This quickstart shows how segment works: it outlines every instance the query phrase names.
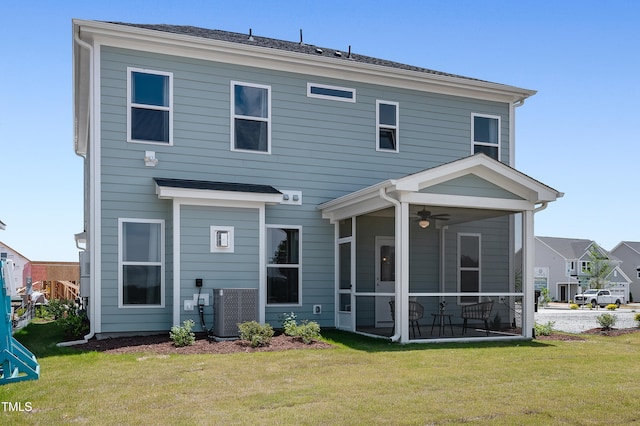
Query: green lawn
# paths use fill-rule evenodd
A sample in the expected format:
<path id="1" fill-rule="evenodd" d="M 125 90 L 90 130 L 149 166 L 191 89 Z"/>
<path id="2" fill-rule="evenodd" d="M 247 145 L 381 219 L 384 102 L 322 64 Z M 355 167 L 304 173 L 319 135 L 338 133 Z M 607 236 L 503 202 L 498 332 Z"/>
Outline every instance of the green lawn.
<path id="1" fill-rule="evenodd" d="M 0 387 L 0 400 L 4 402 L 30 404 L 31 411 L 10 412 L 5 407 L 0 415 L 0 424 L 93 424 L 97 425 L 160 424 L 174 425 L 239 424 L 335 425 L 476 423 L 483 424 L 624 424 L 640 419 L 640 333 L 616 337 L 590 336 L 584 341 L 543 341 L 499 343 L 400 345 L 335 331 L 324 331 L 325 338 L 336 345 L 336 349 L 218 355 L 182 355 L 160 356 L 152 354 L 112 355 L 101 353 L 79 353 L 69 348 L 56 348 L 54 342 L 61 336 L 53 323 L 30 325 L 16 336 L 37 355 L 41 366 L 41 380 L 16 383 Z"/>

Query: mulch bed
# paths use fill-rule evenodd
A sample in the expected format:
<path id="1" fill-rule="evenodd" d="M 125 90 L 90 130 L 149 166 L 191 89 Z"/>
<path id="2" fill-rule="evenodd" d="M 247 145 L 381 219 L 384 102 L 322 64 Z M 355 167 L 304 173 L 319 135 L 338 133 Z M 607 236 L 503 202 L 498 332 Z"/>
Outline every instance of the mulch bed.
<path id="1" fill-rule="evenodd" d="M 220 354 L 280 351 L 295 349 L 322 349 L 333 348 L 330 344 L 320 341 L 314 341 L 310 344 L 305 344 L 299 339 L 280 334 L 273 337 L 269 346 L 252 348 L 248 342 L 240 340 L 222 341 L 214 341 L 207 339 L 206 335 L 197 335 L 195 343 L 191 346 L 179 347 L 174 346 L 168 334 L 141 336 L 109 338 L 100 340 L 92 339 L 88 343 L 71 347 L 80 350 L 97 351 L 115 354 L 138 353 L 142 352 L 167 355 L 172 354 Z M 537 335 L 535 340 L 546 341 L 582 341 L 587 339 L 580 334 L 554 333 L 548 336 Z M 582 334 L 616 336 L 640 332 L 640 328 L 620 329 L 605 330 L 601 328 L 594 328 L 583 332 Z"/>
<path id="2" fill-rule="evenodd" d="M 314 341 L 310 344 L 306 344 L 299 339 L 293 338 L 282 334 L 274 336 L 268 346 L 252 348 L 249 342 L 240 340 L 224 341 L 216 341 L 210 340 L 204 335 L 197 335 L 194 345 L 182 347 L 175 347 L 169 337 L 168 333 L 160 335 L 109 338 L 100 340 L 94 339 L 85 344 L 73 346 L 74 349 L 104 352 L 116 354 L 136 353 L 144 352 L 158 354 L 217 354 L 263 352 L 297 349 L 318 349 L 333 348 L 330 344 L 320 341 Z"/>
<path id="3" fill-rule="evenodd" d="M 640 333 L 640 328 L 617 329 L 613 328 L 609 330 L 606 330 L 602 328 L 594 328 L 592 329 L 583 331 L 581 334 L 594 335 L 614 336 L 618 336 L 627 334 Z M 540 335 L 536 336 L 536 340 L 544 340 L 567 341 L 581 341 L 586 339 L 579 334 L 572 334 L 552 333 L 551 335 L 547 336 Z"/>

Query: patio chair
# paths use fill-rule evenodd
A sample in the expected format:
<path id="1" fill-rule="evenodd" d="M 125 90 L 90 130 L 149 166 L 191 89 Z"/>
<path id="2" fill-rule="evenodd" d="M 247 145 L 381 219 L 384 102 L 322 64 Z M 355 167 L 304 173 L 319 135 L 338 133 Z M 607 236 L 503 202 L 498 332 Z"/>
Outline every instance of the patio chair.
<path id="1" fill-rule="evenodd" d="M 417 327 L 419 336 L 421 336 L 421 331 L 419 325 L 419 320 L 423 319 L 424 313 L 424 307 L 420 303 L 413 301 L 409 301 L 409 314 L 408 316 L 410 325 L 414 336 L 416 327 Z M 391 300 L 389 303 L 391 311 L 391 316 L 394 323 L 394 330 L 395 328 L 395 301 Z"/>

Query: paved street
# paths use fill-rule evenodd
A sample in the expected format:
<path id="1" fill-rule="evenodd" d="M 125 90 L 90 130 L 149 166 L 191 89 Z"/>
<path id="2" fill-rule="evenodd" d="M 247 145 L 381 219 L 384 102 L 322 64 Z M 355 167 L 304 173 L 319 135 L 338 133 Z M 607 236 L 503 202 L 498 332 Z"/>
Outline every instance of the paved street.
<path id="1" fill-rule="evenodd" d="M 555 322 L 553 329 L 571 333 L 579 333 L 594 328 L 601 327 L 595 318 L 604 313 L 610 313 L 616 315 L 617 321 L 614 328 L 630 328 L 637 327 L 638 323 L 634 319 L 635 314 L 640 312 L 640 304 L 631 304 L 614 311 L 608 311 L 607 309 L 599 308 L 595 309 L 581 308 L 577 310 L 570 310 L 567 303 L 550 303 L 548 307 L 544 308 L 539 307 L 537 313 L 535 313 L 535 321 L 540 324 L 545 324 L 550 321 Z"/>

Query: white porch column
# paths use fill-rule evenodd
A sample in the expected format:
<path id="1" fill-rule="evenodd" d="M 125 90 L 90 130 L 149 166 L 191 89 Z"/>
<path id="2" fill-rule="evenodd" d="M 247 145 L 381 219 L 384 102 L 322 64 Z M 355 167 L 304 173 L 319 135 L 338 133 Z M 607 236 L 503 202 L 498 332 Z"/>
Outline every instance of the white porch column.
<path id="1" fill-rule="evenodd" d="M 535 251 L 534 224 L 534 213 L 530 210 L 522 212 L 522 237 L 523 241 L 522 254 L 522 287 L 524 295 L 522 305 L 523 312 L 522 315 L 522 328 L 524 337 L 529 338 L 533 338 L 534 316 L 534 284 L 533 279 L 534 273 Z"/>
<path id="2" fill-rule="evenodd" d="M 181 209 L 181 205 L 180 201 L 174 198 L 172 204 L 172 210 L 173 221 L 172 225 L 173 239 L 173 318 L 173 325 L 180 326 L 180 311 L 181 277 L 181 242 L 180 237 Z"/>
<path id="3" fill-rule="evenodd" d="M 407 202 L 400 202 L 399 215 L 396 219 L 396 284 L 396 302 L 400 301 L 401 313 L 401 342 L 405 343 L 409 342 L 409 331 L 408 312 L 409 274 L 409 206 Z"/>

